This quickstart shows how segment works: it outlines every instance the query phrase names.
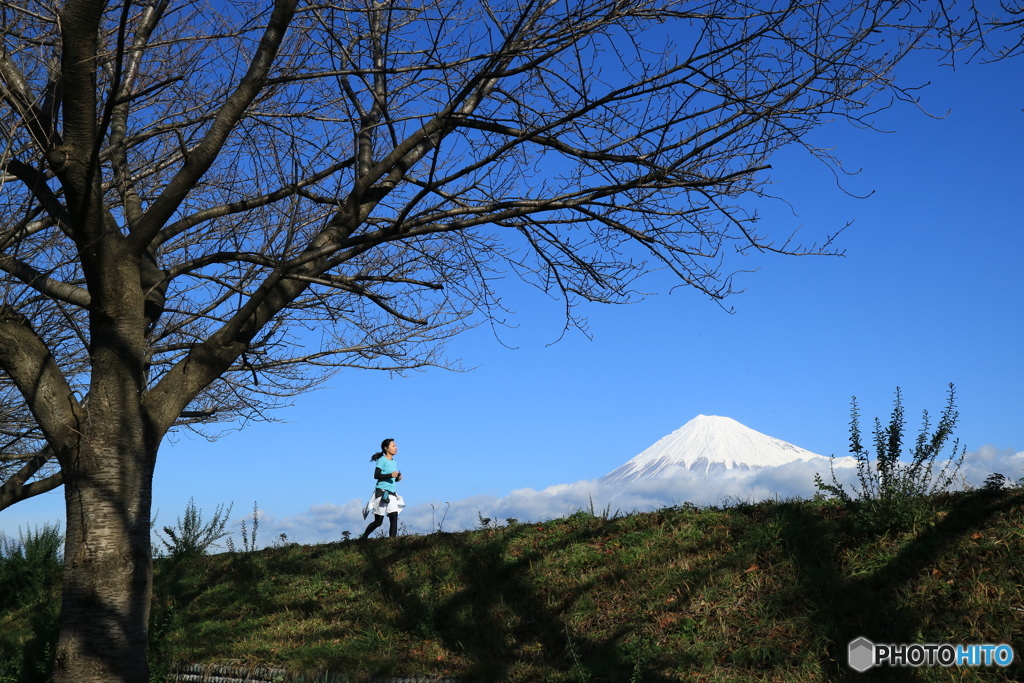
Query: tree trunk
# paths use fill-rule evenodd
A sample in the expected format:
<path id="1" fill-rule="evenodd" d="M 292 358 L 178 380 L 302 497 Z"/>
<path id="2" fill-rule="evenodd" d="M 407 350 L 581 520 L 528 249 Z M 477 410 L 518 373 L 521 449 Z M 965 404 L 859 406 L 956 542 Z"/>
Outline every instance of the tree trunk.
<path id="1" fill-rule="evenodd" d="M 55 679 L 59 683 L 144 683 L 148 681 L 147 648 L 152 572 L 150 527 L 153 471 L 162 430 L 155 429 L 142 405 L 146 386 L 144 363 L 144 303 L 136 263 L 121 248 L 123 243 L 116 237 L 95 244 L 93 259 L 107 269 L 98 268 L 91 294 L 90 329 L 91 380 L 77 442 L 67 444 L 60 460 L 64 478 L 67 519 L 61 629 L 56 652 Z"/>
<path id="2" fill-rule="evenodd" d="M 152 478 L 155 452 L 149 453 L 137 432 L 117 434 L 111 444 L 82 446 L 74 473 L 65 471 L 67 521 L 61 628 L 56 654 L 56 683 L 124 682 L 141 683 L 148 681 L 147 644 L 152 579 L 150 527 Z"/>

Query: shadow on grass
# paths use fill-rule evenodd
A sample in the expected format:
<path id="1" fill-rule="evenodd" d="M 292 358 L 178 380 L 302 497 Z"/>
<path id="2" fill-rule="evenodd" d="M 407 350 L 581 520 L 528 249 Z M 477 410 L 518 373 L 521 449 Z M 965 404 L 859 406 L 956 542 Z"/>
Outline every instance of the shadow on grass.
<path id="1" fill-rule="evenodd" d="M 835 529 L 835 523 L 849 525 L 847 520 L 829 523 L 820 515 L 801 505 L 783 506 L 779 510 L 783 525 L 781 540 L 796 565 L 797 590 L 810 602 L 813 625 L 828 644 L 819 656 L 825 681 L 922 680 L 923 670 L 897 667 L 878 667 L 859 674 L 848 667 L 848 643 L 862 636 L 875 643 L 912 643 L 935 642 L 927 637 L 929 615 L 923 609 L 914 609 L 907 597 L 913 583 L 932 571 L 957 545 L 965 542 L 999 514 L 1008 512 L 1024 503 L 1024 496 L 977 491 L 948 497 L 947 514 L 921 534 L 909 540 L 889 559 L 872 570 L 853 576 L 844 575 L 839 565 L 836 542 L 838 538 L 851 539 L 850 529 Z M 1017 661 L 1008 672 L 992 666 L 986 671 L 966 669 L 946 670 L 948 680 L 980 680 L 984 676 L 992 676 L 988 680 L 1017 680 L 1024 672 Z"/>
<path id="2" fill-rule="evenodd" d="M 166 566 L 159 593 L 177 600 L 191 627 L 211 629 L 206 637 L 189 639 L 190 654 L 215 657 L 215 644 L 259 637 L 259 630 L 285 613 L 296 619 L 319 619 L 325 630 L 348 644 L 302 642 L 306 655 L 282 653 L 282 661 L 325 670 L 359 669 L 362 675 L 448 675 L 464 681 L 705 681 L 1018 680 L 1022 667 L 920 671 L 887 667 L 859 675 L 847 667 L 847 643 L 861 635 L 876 643 L 934 642 L 934 633 L 972 633 L 955 622 L 969 616 L 955 603 L 956 594 L 913 595 L 941 564 L 959 562 L 957 571 L 980 571 L 975 539 L 998 515 L 1020 510 L 1024 494 L 975 492 L 944 497 L 936 503 L 947 513 L 921 534 L 894 540 L 857 533 L 844 510 L 803 503 L 770 503 L 719 510 L 674 509 L 608 520 L 583 513 L 540 525 L 524 524 L 483 531 L 289 549 L 232 558 L 209 558 L 202 573 Z M 317 592 L 283 592 L 315 574 L 321 590 L 346 591 L 346 600 L 320 604 Z M 423 650 L 431 642 L 451 661 L 436 661 Z M 1010 583 L 1024 583 L 1012 562 L 999 565 L 1015 576 Z M 1002 615 L 993 621 L 1005 630 L 1014 619 Z M 230 608 L 231 620 L 216 619 L 216 610 Z"/>
<path id="3" fill-rule="evenodd" d="M 543 566 L 548 557 L 630 536 L 615 523 L 582 516 L 552 523 L 552 539 L 538 544 L 533 528 L 525 525 L 483 534 L 428 537 L 366 547 L 365 581 L 375 581 L 395 611 L 382 616 L 392 629 L 441 641 L 447 650 L 462 654 L 467 665 L 457 675 L 469 681 L 527 680 L 531 657 L 536 659 L 537 671 L 558 672 L 561 680 L 599 681 L 738 680 L 805 680 L 808 671 L 818 671 L 822 681 L 873 680 L 960 680 L 1015 680 L 1021 669 L 958 669 L 926 672 L 908 668 L 879 668 L 860 675 L 847 666 L 847 644 L 861 635 L 876 643 L 918 643 L 938 626 L 928 622 L 936 613 L 917 608 L 908 595 L 922 576 L 934 570 L 957 545 L 966 542 L 999 515 L 1022 505 L 1024 495 L 977 492 L 944 498 L 947 514 L 921 534 L 901 539 L 897 550 L 879 550 L 880 538 L 856 534 L 846 514 L 827 515 L 805 503 L 777 503 L 730 510 L 725 533 L 726 542 L 691 534 L 686 541 L 670 538 L 654 542 L 631 561 L 610 561 L 604 567 L 586 566 L 575 576 L 562 564 L 562 577 L 545 577 Z M 738 587 L 736 576 L 753 569 L 767 554 L 769 563 L 789 562 L 794 568 L 784 595 L 766 595 L 782 604 L 799 604 L 809 647 L 773 653 L 771 618 L 751 622 L 742 636 L 714 640 L 699 633 L 706 623 L 691 617 L 718 594 Z M 619 624 L 582 632 L 577 627 L 580 604 L 611 586 L 620 586 L 617 597 L 634 603 Z M 402 554 L 432 547 L 446 560 L 425 575 L 407 576 L 399 569 Z M 640 566 L 670 566 L 680 551 L 714 559 L 665 573 L 658 581 L 676 586 L 645 585 L 640 579 Z M 857 550 L 870 554 L 870 567 L 851 575 L 843 566 L 842 551 Z M 694 630 L 693 651 L 681 651 L 685 638 L 664 639 L 665 630 Z M 698 524 L 699 512 L 682 519 L 669 510 L 663 516 L 680 526 Z M 444 583 L 460 587 L 448 595 L 423 586 Z M 945 619 L 955 618 L 956 604 L 939 607 Z M 777 536 L 764 535 L 767 520 L 777 529 Z M 736 645 L 747 633 L 755 643 Z M 674 651 L 658 651 L 664 640 Z M 743 620 L 735 611 L 723 619 Z"/>
<path id="4" fill-rule="evenodd" d="M 580 633 L 574 628 L 572 613 L 577 604 L 600 585 L 629 579 L 629 566 L 593 571 L 559 593 L 537 578 L 546 557 L 599 541 L 610 533 L 602 521 L 580 515 L 554 523 L 558 528 L 550 539 L 538 543 L 533 525 L 520 525 L 484 533 L 435 536 L 398 542 L 392 546 L 371 544 L 365 551 L 368 562 L 364 580 L 375 581 L 395 607 L 394 613 L 386 616 L 392 629 L 411 629 L 410 637 L 438 638 L 449 651 L 461 654 L 469 665 L 457 674 L 462 681 L 547 680 L 554 669 L 565 680 L 594 681 L 676 681 L 647 668 L 627 641 L 638 626 L 627 621 L 599 634 Z M 448 561 L 435 565 L 428 575 L 402 579 L 396 565 L 401 554 L 428 544 Z M 531 663 L 540 674 L 543 678 L 530 677 Z M 444 584 L 461 587 L 446 595 Z M 443 589 L 424 591 L 424 582 Z M 373 673 L 390 675 L 391 671 L 380 670 Z"/>

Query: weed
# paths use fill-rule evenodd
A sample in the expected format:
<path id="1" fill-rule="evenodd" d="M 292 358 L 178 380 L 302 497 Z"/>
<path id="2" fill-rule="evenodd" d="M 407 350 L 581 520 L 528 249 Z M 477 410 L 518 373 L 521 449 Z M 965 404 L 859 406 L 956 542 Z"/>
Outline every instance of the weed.
<path id="1" fill-rule="evenodd" d="M 254 501 L 251 530 L 248 526 L 244 518 L 240 523 L 243 548 L 244 552 L 249 553 L 255 552 L 257 548 L 256 542 L 259 516 L 258 503 Z M 228 534 L 225 544 L 229 553 L 236 553 L 236 548 L 233 538 Z M 342 535 L 350 533 L 346 531 Z"/>
<path id="2" fill-rule="evenodd" d="M 630 644 L 629 650 L 631 650 L 630 657 L 631 671 L 629 679 L 630 683 L 642 683 L 646 680 L 645 675 L 647 668 L 647 663 L 653 658 L 656 653 L 656 647 L 651 644 L 644 639 L 640 639 Z"/>
<path id="3" fill-rule="evenodd" d="M 52 584 L 59 579 L 63 564 L 62 549 L 64 540 L 59 524 L 47 524 L 40 528 L 23 531 L 19 529 L 19 538 L 15 541 L 0 532 L 0 608 L 7 608 L 25 600 L 36 600 L 49 589 Z"/>
<path id="4" fill-rule="evenodd" d="M 492 518 L 483 516 L 481 511 L 478 511 L 478 518 L 479 528 L 483 530 L 489 529 L 497 527 L 497 523 Z"/>
<path id="5" fill-rule="evenodd" d="M 157 537 L 171 557 L 176 558 L 193 557 L 204 554 L 222 538 L 230 534 L 224 530 L 233 505 L 229 505 L 225 511 L 223 505 L 217 505 L 213 518 L 209 522 L 203 523 L 201 510 L 196 506 L 194 498 L 190 498 L 183 518 L 179 517 L 175 527 L 164 525 L 163 530 L 170 540 L 157 533 Z"/>
<path id="6" fill-rule="evenodd" d="M 19 609 L 25 617 L 20 623 L 10 624 L 8 619 L 0 617 L 0 681 L 16 683 L 29 683 L 49 681 L 52 676 L 54 650 L 59 628 L 60 598 L 60 578 L 63 566 L 62 548 L 64 540 L 59 525 L 44 524 L 41 529 L 20 531 L 17 541 L 0 534 L 0 609 L 9 614 Z"/>
<path id="7" fill-rule="evenodd" d="M 966 452 L 966 446 L 961 450 L 958 439 L 953 442 L 952 453 L 940 469 L 936 470 L 936 460 L 955 428 L 958 416 L 955 405 L 955 386 L 950 383 L 946 407 L 934 432 L 929 432 L 931 426 L 927 409 L 923 414 L 923 424 L 913 448 L 909 450 L 910 462 L 901 461 L 905 426 L 901 390 L 897 387 L 893 411 L 886 427 L 876 417 L 874 433 L 874 463 L 862 442 L 856 396 L 851 400 L 850 451 L 857 462 L 857 476 L 861 487 L 852 486 L 855 497 L 850 495 L 836 477 L 833 460 L 832 484 L 826 484 L 820 475 L 815 475 L 815 485 L 820 492 L 829 494 L 852 507 L 861 523 L 870 531 L 903 532 L 913 530 L 929 519 L 929 496 L 948 490 L 954 481 Z"/>
<path id="8" fill-rule="evenodd" d="M 434 504 L 431 502 L 432 516 L 432 524 L 431 526 L 432 532 L 443 533 L 443 523 L 449 510 L 451 505 L 447 500 L 445 503 L 446 507 L 440 521 L 435 524 L 435 511 Z"/>
<path id="9" fill-rule="evenodd" d="M 593 497 L 589 495 L 589 505 L 586 511 L 591 517 L 598 518 L 605 520 L 608 520 L 616 518 L 621 515 L 621 510 L 616 510 L 616 513 L 611 513 L 611 503 L 608 503 L 600 513 L 596 513 L 594 504 Z"/>
<path id="10" fill-rule="evenodd" d="M 587 683 L 592 679 L 592 675 L 587 667 L 581 659 L 569 629 L 568 623 L 565 626 L 565 635 L 567 643 L 567 651 L 572 661 L 572 665 L 569 671 L 571 677 L 580 683 Z"/>
<path id="11" fill-rule="evenodd" d="M 1001 473 L 991 473 L 985 480 L 982 487 L 983 491 L 999 491 L 1007 489 L 1015 489 L 1024 488 L 1024 478 L 1019 479 L 1015 482 L 1011 480 Z"/>

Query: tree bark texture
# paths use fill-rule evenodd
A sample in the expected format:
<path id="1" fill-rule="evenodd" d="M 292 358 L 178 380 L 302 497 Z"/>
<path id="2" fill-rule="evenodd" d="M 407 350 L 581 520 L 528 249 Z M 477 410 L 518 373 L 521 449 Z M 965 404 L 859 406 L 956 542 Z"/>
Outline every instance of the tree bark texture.
<path id="1" fill-rule="evenodd" d="M 148 680 L 147 648 L 151 570 L 150 524 L 151 508 L 151 486 L 155 453 L 148 451 L 138 430 L 133 433 L 110 433 L 110 440 L 95 439 L 95 443 L 85 444 L 77 455 L 78 466 L 71 471 L 65 470 L 65 494 L 68 514 L 63 584 L 61 629 L 56 654 L 55 680 L 59 683 L 127 682 Z"/>
<path id="2" fill-rule="evenodd" d="M 57 682 L 148 681 L 147 647 L 151 572 L 151 546 L 150 529 L 152 478 L 160 435 L 143 408 L 145 328 L 144 301 L 137 262 L 125 251 L 123 238 L 117 233 L 100 238 L 83 256 L 83 262 L 97 270 L 93 279 L 90 330 L 91 383 L 80 437 L 59 455 L 64 478 L 67 521 L 61 630 L 56 655 Z"/>

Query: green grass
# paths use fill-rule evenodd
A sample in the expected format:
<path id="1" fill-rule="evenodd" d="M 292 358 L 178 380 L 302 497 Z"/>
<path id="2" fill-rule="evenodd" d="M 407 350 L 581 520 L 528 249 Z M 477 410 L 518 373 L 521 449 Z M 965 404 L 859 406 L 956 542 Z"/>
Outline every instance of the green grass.
<path id="1" fill-rule="evenodd" d="M 1019 491 L 941 495 L 930 499 L 934 522 L 910 534 L 870 535 L 852 520 L 847 508 L 832 502 L 775 502 L 707 509 L 684 507 L 608 519 L 582 512 L 561 520 L 460 533 L 280 548 L 156 563 L 151 657 L 156 672 L 172 662 L 264 664 L 297 672 L 342 671 L 358 680 L 376 676 L 446 676 L 468 681 L 850 681 L 875 680 L 966 681 L 1021 680 L 1024 673 L 1024 494 Z M 860 635 L 878 643 L 1010 643 L 1018 658 L 1010 668 L 878 669 L 858 675 L 846 666 L 847 643 Z"/>

